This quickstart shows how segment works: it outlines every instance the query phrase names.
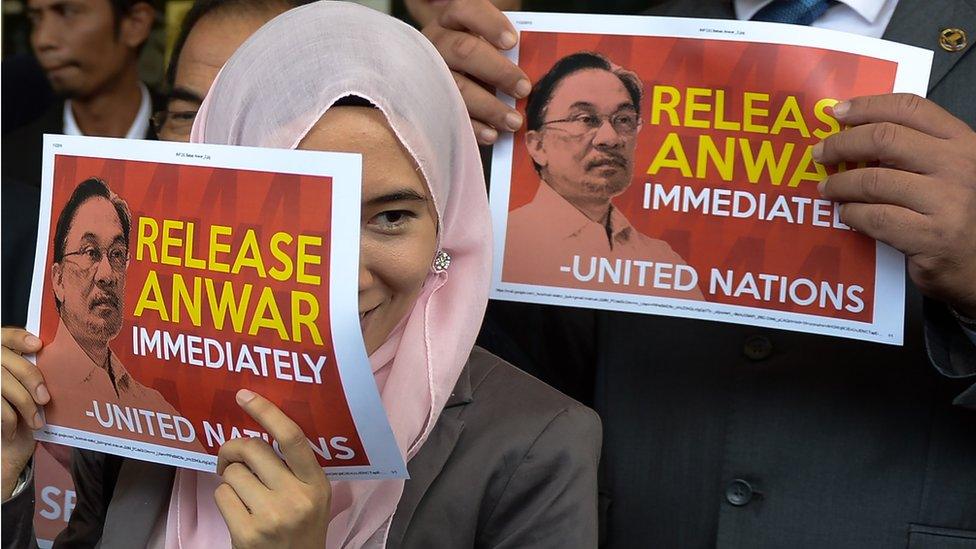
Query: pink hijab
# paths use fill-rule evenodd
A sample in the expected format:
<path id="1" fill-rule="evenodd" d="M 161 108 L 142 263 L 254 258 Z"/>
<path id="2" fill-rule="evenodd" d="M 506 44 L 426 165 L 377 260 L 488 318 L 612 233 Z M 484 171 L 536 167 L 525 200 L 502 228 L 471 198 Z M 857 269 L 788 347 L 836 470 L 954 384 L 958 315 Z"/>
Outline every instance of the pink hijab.
<path id="1" fill-rule="evenodd" d="M 352 94 L 369 100 L 384 113 L 391 127 L 417 163 L 431 191 L 439 222 L 438 247 L 453 259 L 445 272 L 429 272 L 421 295 L 396 332 L 370 358 L 379 391 L 399 446 L 407 461 L 415 455 L 428 438 L 472 350 L 487 302 L 491 256 L 490 219 L 480 158 L 466 110 L 448 67 L 425 37 L 407 25 L 381 13 L 352 3 L 321 1 L 291 10 L 270 21 L 240 47 L 220 72 L 198 114 L 190 140 L 198 142 L 294 149 L 335 100 Z M 402 480 L 378 481 L 334 481 L 331 520 L 326 547 L 385 547 L 389 526 L 405 485 Z M 215 475 L 180 469 L 175 482 L 166 527 L 166 548 L 229 546 L 229 533 L 212 497 L 220 481 Z"/>

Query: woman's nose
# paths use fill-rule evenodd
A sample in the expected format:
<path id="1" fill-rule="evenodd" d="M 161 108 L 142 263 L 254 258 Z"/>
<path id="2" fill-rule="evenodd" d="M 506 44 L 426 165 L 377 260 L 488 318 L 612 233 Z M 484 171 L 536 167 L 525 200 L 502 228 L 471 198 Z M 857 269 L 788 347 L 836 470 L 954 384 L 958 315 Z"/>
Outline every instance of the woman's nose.
<path id="1" fill-rule="evenodd" d="M 368 264 L 361 257 L 359 268 L 359 281 L 358 279 L 359 291 L 361 292 L 369 288 L 374 283 L 374 278 L 372 273 L 369 268 Z"/>

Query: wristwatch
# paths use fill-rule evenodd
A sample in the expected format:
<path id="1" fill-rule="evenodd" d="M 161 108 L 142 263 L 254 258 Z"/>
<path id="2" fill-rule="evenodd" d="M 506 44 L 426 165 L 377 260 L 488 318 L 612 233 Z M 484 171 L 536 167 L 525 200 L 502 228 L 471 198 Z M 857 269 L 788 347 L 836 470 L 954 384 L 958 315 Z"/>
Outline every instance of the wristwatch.
<path id="1" fill-rule="evenodd" d="M 9 498 L 2 503 L 12 500 L 21 494 L 29 484 L 32 476 L 32 460 L 27 463 L 19 476 L 16 484 Z"/>

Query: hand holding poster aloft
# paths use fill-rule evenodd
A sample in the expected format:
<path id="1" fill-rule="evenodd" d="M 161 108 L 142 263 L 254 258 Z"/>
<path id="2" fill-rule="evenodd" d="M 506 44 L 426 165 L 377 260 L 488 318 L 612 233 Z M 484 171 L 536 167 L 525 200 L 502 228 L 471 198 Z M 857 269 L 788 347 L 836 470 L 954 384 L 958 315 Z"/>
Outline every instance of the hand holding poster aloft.
<path id="1" fill-rule="evenodd" d="M 858 96 L 904 91 L 925 95 L 932 52 L 898 44 L 832 31 L 790 25 L 670 18 L 513 13 L 508 15 L 520 33 L 519 45 L 508 54 L 535 84 L 529 98 L 518 101 L 499 95 L 525 115 L 525 128 L 496 144 L 492 162 L 491 201 L 496 238 L 492 298 L 698 318 L 902 344 L 905 272 L 902 254 L 847 227 L 839 218 L 838 205 L 821 197 L 816 186 L 828 175 L 854 166 L 822 166 L 813 159 L 813 146 L 842 128 L 831 108 L 840 101 Z"/>
<path id="2" fill-rule="evenodd" d="M 41 215 L 28 329 L 39 335 L 45 346 L 35 357 L 52 397 L 45 409 L 45 427 L 35 435 L 41 440 L 189 468 L 214 471 L 220 445 L 234 438 L 252 436 L 276 442 L 234 402 L 238 389 L 247 388 L 266 397 L 302 428 L 321 465 L 334 478 L 403 478 L 407 472 L 383 410 L 360 334 L 357 299 L 361 156 L 348 154 L 57 136 L 45 136 Z"/>

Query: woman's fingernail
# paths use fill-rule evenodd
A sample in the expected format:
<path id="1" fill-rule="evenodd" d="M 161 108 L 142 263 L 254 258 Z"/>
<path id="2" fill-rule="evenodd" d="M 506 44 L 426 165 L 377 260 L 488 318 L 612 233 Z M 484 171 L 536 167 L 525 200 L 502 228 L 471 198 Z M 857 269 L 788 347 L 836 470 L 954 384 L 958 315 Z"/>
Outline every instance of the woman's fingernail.
<path id="1" fill-rule="evenodd" d="M 246 389 L 242 389 L 237 392 L 236 398 L 239 404 L 246 404 L 255 398 L 256 394 L 251 391 Z"/>
<path id="2" fill-rule="evenodd" d="M 43 427 L 44 423 L 39 412 L 35 412 L 33 419 L 34 430 L 35 429 L 39 429 Z"/>
<path id="3" fill-rule="evenodd" d="M 825 178 L 819 182 L 817 187 L 818 191 L 822 196 L 826 187 L 828 178 Z"/>
<path id="4" fill-rule="evenodd" d="M 515 97 L 518 98 L 522 98 L 528 95 L 531 91 L 532 87 L 530 82 L 526 79 L 520 79 L 516 84 L 514 89 Z"/>
<path id="5" fill-rule="evenodd" d="M 480 131 L 479 135 L 481 140 L 485 143 L 490 144 L 494 143 L 498 136 L 497 131 L 491 128 L 485 128 Z"/>
<path id="6" fill-rule="evenodd" d="M 523 120 L 522 116 L 517 113 L 511 112 L 505 115 L 505 121 L 506 125 L 510 130 L 515 131 L 521 127 Z"/>
<path id="7" fill-rule="evenodd" d="M 499 39 L 499 44 L 501 48 L 505 49 L 509 49 L 515 46 L 517 41 L 517 37 L 512 31 L 506 31 L 502 33 Z"/>
<path id="8" fill-rule="evenodd" d="M 820 162 L 823 152 L 824 146 L 822 141 L 813 146 L 811 153 L 814 160 Z"/>
<path id="9" fill-rule="evenodd" d="M 847 100 L 836 104 L 833 108 L 833 113 L 835 117 L 842 117 L 846 115 L 850 108 L 850 104 Z"/>
<path id="10" fill-rule="evenodd" d="M 33 335 L 27 334 L 24 339 L 25 344 L 32 348 L 39 347 L 42 343 L 40 339 Z"/>
<path id="11" fill-rule="evenodd" d="M 39 403 L 44 404 L 50 400 L 50 396 L 49 392 L 44 384 L 37 385 L 35 392 L 36 398 L 38 399 Z"/>

